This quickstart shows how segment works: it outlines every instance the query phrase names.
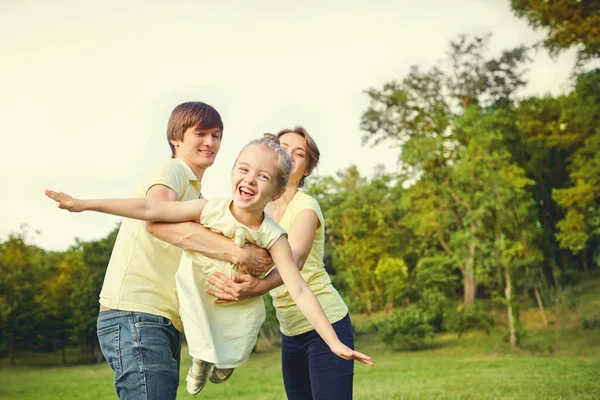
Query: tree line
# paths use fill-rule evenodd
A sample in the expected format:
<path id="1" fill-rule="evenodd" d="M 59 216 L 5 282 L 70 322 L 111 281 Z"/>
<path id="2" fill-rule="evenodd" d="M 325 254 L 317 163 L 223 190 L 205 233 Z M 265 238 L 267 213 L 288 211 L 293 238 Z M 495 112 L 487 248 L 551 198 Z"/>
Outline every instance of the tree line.
<path id="1" fill-rule="evenodd" d="M 384 340 L 417 349 L 433 332 L 447 330 L 461 332 L 471 328 L 488 329 L 492 322 L 481 303 L 502 305 L 508 318 L 507 339 L 513 347 L 519 346 L 523 334 L 516 297 L 528 297 L 538 307 L 543 324 L 548 324 L 547 309 L 551 310 L 560 329 L 560 316 L 580 272 L 596 268 L 600 260 L 600 69 L 583 71 L 583 64 L 600 56 L 600 39 L 581 27 L 600 23 L 598 2 L 547 2 L 512 0 L 514 12 L 549 30 L 545 45 L 554 52 L 576 45 L 579 52 L 572 91 L 559 96 L 519 96 L 519 90 L 526 85 L 526 70 L 535 49 L 521 45 L 490 57 L 488 49 L 492 36 L 462 36 L 450 42 L 446 57 L 429 70 L 413 66 L 405 77 L 365 91 L 370 103 L 360 118 L 364 145 L 387 146 L 398 153 L 398 169 L 392 173 L 379 166 L 371 177 L 362 176 L 354 165 L 331 176 L 313 177 L 307 190 L 320 201 L 326 220 L 326 266 L 335 284 L 354 312 L 386 311 L 390 316 L 374 326 Z M 13 362 L 18 350 L 61 351 L 65 362 L 67 346 L 78 346 L 93 359 L 97 345 L 95 327 L 98 308 L 98 296 L 117 230 L 97 241 L 78 242 L 65 252 L 46 251 L 29 243 L 25 226 L 0 244 L 0 352 Z M 277 321 L 271 314 L 262 336 L 273 341 Z M 557 24 L 563 18 L 578 18 L 579 24 Z"/>
<path id="2" fill-rule="evenodd" d="M 572 46 L 578 50 L 573 73 L 573 90 L 561 96 L 519 96 L 519 90 L 526 85 L 526 70 L 538 45 L 514 47 L 491 57 L 488 51 L 491 36 L 462 36 L 450 42 L 446 57 L 427 71 L 413 65 L 405 77 L 366 91 L 371 103 L 360 118 L 364 145 L 379 146 L 384 144 L 398 153 L 398 172 L 388 174 L 380 167 L 370 180 L 360 175 L 355 166 L 313 184 L 311 190 L 326 210 L 329 264 L 337 273 L 337 281 L 356 308 L 368 311 L 408 306 L 377 327 L 383 338 L 413 346 L 436 330 L 464 330 L 471 326 L 487 329 L 490 317 L 477 305 L 477 299 L 488 299 L 505 307 L 508 324 L 507 340 L 517 348 L 523 333 L 515 295 L 529 295 L 538 307 L 543 324 L 548 325 L 545 307 L 551 306 L 559 333 L 561 316 L 579 272 L 594 268 L 600 259 L 599 239 L 600 229 L 600 69 L 585 70 L 586 63 L 600 58 L 600 36 L 595 28 L 600 21 L 600 2 L 512 0 L 512 8 L 518 16 L 526 17 L 533 26 L 545 28 L 548 36 L 542 43 L 555 55 Z M 448 303 L 457 296 L 462 296 L 462 306 L 453 312 Z"/>

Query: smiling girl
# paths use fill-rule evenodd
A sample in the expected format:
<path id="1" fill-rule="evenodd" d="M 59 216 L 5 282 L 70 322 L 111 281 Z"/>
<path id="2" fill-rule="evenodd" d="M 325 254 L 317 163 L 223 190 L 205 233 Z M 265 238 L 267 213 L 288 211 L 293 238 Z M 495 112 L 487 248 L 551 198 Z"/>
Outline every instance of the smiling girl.
<path id="1" fill-rule="evenodd" d="M 372 365 L 371 358 L 344 345 L 339 339 L 314 294 L 303 279 L 295 262 L 285 231 L 263 211 L 268 203 L 280 197 L 285 191 L 292 167 L 289 154 L 273 139 L 262 138 L 252 141 L 242 149 L 235 162 L 232 173 L 232 198 L 208 200 L 200 199 L 183 202 L 166 202 L 138 199 L 79 200 L 61 192 L 46 191 L 46 195 L 59 203 L 57 207 L 73 212 L 94 211 L 147 221 L 179 222 L 184 221 L 199 221 L 203 225 L 232 239 L 241 247 L 247 242 L 255 244 L 268 250 L 290 295 L 306 318 L 335 354 L 342 358 Z M 181 315 L 193 365 L 188 374 L 188 392 L 195 394 L 202 389 L 211 366 L 215 365 L 210 375 L 211 382 L 219 383 L 227 379 L 235 368 L 245 362 L 255 344 L 258 332 L 266 316 L 262 297 L 257 297 L 226 305 L 214 304 L 214 298 L 207 294 L 210 288 L 206 278 L 217 271 L 231 278 L 237 271 L 233 264 L 209 258 L 198 253 L 185 251 L 176 276 Z"/>

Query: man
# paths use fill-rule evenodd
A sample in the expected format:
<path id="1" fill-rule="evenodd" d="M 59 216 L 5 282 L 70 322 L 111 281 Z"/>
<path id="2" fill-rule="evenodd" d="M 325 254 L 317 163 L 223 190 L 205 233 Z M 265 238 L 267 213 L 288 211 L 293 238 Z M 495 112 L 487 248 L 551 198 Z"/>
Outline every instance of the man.
<path id="1" fill-rule="evenodd" d="M 100 311 L 98 319 L 98 336 L 102 352 L 115 373 L 115 388 L 120 399 L 175 399 L 178 386 L 182 327 L 175 284 L 175 276 L 183 249 L 201 252 L 210 257 L 232 262 L 254 275 L 267 271 L 271 261 L 266 250 L 248 245 L 238 249 L 230 240 L 209 230 L 194 222 L 176 224 L 150 223 L 125 219 L 120 228 L 107 270 L 100 298 Z M 135 190 L 135 196 L 164 201 L 184 201 L 199 198 L 203 173 L 213 164 L 220 147 L 224 125 L 219 114 L 211 105 L 199 102 L 189 102 L 176 106 L 168 122 L 167 136 L 173 157 L 157 163 L 146 173 Z"/>

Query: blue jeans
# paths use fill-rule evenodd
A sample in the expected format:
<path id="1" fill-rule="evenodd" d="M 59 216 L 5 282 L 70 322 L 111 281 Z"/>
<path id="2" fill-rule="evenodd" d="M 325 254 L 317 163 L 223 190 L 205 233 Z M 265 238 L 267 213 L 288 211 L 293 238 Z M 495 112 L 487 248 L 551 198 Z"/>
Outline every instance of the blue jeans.
<path id="1" fill-rule="evenodd" d="M 354 361 L 345 360 L 332 353 L 329 347 L 314 330 L 295 336 L 287 336 L 282 334 L 282 367 L 285 390 L 289 400 L 313 400 L 332 399 L 347 400 L 352 398 L 352 391 L 354 368 Z M 350 348 L 354 349 L 354 337 L 350 318 L 347 314 L 343 319 L 332 325 L 340 340 Z"/>
<path id="2" fill-rule="evenodd" d="M 116 391 L 120 399 L 131 400 L 147 400 L 156 399 L 164 400 L 175 399 L 179 382 L 179 377 L 181 345 L 181 333 L 174 328 L 169 319 L 152 314 L 117 310 L 100 311 L 97 322 L 97 333 L 102 353 L 114 372 L 115 385 Z"/>

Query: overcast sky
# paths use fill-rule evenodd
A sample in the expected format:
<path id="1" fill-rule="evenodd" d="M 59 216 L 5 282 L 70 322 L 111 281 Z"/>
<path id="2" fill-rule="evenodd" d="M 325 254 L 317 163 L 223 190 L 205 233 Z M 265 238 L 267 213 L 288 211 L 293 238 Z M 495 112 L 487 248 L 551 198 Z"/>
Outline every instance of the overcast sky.
<path id="1" fill-rule="evenodd" d="M 50 250 L 64 250 L 74 243 L 75 236 L 85 241 L 103 237 L 116 226 L 118 218 L 94 213 L 72 214 L 59 210 L 42 194 L 45 188 L 59 189 L 80 197 L 128 197 L 145 168 L 154 161 L 170 155 L 166 139 L 166 124 L 172 109 L 179 103 L 192 100 L 208 102 L 219 110 L 225 123 L 224 140 L 215 165 L 204 175 L 203 192 L 207 197 L 229 195 L 229 174 L 234 158 L 244 143 L 268 131 L 275 132 L 301 123 L 315 138 L 323 154 L 317 174 L 330 175 L 355 163 L 363 175 L 370 175 L 375 165 L 382 163 L 393 172 L 398 154 L 384 146 L 373 149 L 361 147 L 360 115 L 369 104 L 364 90 L 404 76 L 414 63 L 426 70 L 443 58 L 449 42 L 461 33 L 476 34 L 493 33 L 491 54 L 509 48 L 538 41 L 542 36 L 512 14 L 508 0 L 401 0 L 207 1 L 29 1 L 3 0 L 0 4 L 0 130 L 2 141 L 0 148 L 1 186 L 3 193 L 0 220 L 0 241 L 26 223 L 31 231 L 40 230 L 33 243 Z M 566 53 L 554 62 L 542 50 L 528 72 L 529 85 L 523 94 L 557 94 L 569 89 L 568 79 L 573 63 L 573 52 Z"/>

